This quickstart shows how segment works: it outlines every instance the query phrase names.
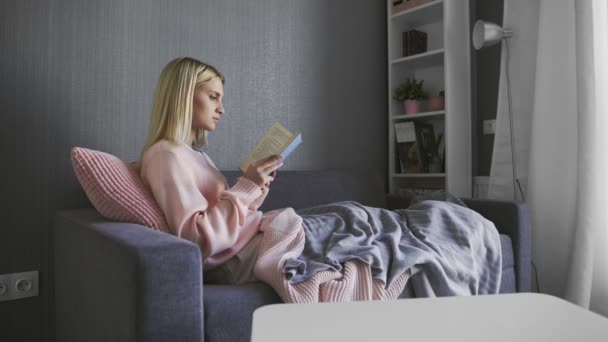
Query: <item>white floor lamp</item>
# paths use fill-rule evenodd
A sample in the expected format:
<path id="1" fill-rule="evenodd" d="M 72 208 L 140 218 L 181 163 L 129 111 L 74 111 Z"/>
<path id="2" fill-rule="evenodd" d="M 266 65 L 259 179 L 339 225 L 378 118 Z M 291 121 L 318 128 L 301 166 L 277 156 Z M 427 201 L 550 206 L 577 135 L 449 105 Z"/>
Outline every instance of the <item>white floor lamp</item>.
<path id="1" fill-rule="evenodd" d="M 510 135 L 513 181 L 513 195 L 516 201 L 517 188 L 519 190 L 522 200 L 526 201 L 516 172 L 516 163 L 514 141 L 514 136 L 513 119 L 511 97 L 511 87 L 509 67 L 510 54 L 508 40 L 512 35 L 512 30 L 503 28 L 494 23 L 477 20 L 474 26 L 472 37 L 473 45 L 476 50 L 480 50 L 484 47 L 494 45 L 504 41 L 506 46 L 506 70 L 507 90 L 509 114 Z"/>

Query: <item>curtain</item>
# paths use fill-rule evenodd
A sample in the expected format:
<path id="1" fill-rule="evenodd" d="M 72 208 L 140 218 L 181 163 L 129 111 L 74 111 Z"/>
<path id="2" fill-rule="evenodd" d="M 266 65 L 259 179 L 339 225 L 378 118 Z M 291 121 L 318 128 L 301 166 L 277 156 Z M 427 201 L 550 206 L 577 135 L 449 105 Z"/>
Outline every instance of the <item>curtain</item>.
<path id="1" fill-rule="evenodd" d="M 605 198 L 608 190 L 603 174 L 607 171 L 608 158 L 607 83 L 608 4 L 607 0 L 555 0 L 521 1 L 505 0 L 504 26 L 515 31 L 509 42 L 511 51 L 510 68 L 514 126 L 515 154 L 518 178 L 522 181 L 523 197 L 513 194 L 511 152 L 506 81 L 506 50 L 503 44 L 495 142 L 488 195 L 492 198 L 525 200 L 530 207 L 533 236 L 533 258 L 537 267 L 540 291 L 565 298 L 608 317 L 608 202 Z"/>
<path id="2" fill-rule="evenodd" d="M 571 301 L 608 317 L 608 231 L 608 210 L 606 198 L 608 194 L 606 175 L 608 163 L 608 69 L 606 65 L 608 61 L 608 2 L 604 0 L 578 0 L 575 7 L 576 37 L 576 61 L 578 108 L 578 153 L 579 159 L 577 173 L 577 209 L 576 222 L 565 297 Z"/>

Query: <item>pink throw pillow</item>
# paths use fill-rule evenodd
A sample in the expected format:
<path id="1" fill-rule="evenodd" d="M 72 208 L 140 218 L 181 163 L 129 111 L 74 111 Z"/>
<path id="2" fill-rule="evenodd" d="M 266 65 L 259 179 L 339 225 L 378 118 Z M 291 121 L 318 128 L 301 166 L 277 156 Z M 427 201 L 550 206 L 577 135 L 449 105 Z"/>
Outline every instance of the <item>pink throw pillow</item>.
<path id="1" fill-rule="evenodd" d="M 71 159 L 75 173 L 84 191 L 92 204 L 103 217 L 113 220 L 136 223 L 150 227 L 164 232 L 168 231 L 168 224 L 160 208 L 155 201 L 151 193 L 143 183 L 138 174 L 137 168 L 110 154 L 102 152 L 79 147 L 73 147 L 71 153 Z"/>

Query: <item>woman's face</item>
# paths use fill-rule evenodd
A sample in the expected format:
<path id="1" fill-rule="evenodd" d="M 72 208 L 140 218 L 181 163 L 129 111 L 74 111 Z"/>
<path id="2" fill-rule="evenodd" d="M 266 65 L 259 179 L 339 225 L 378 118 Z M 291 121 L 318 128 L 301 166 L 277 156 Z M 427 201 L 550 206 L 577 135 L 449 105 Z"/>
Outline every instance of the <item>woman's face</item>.
<path id="1" fill-rule="evenodd" d="M 224 109 L 222 104 L 223 94 L 223 85 L 221 79 L 217 78 L 217 77 L 206 83 L 197 85 L 194 91 L 193 104 L 192 127 L 193 133 L 199 129 L 210 131 L 214 131 L 224 112 Z"/>

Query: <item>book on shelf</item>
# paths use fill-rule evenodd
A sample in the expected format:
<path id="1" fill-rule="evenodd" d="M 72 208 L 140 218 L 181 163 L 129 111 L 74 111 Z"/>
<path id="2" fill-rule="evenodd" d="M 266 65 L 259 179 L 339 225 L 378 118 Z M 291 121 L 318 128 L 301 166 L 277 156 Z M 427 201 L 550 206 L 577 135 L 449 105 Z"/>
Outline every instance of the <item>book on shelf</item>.
<path id="1" fill-rule="evenodd" d="M 302 140 L 301 133 L 293 133 L 288 130 L 279 123 L 278 122 L 273 125 L 257 144 L 240 166 L 241 171 L 245 172 L 250 164 L 272 155 L 280 155 L 284 160 L 301 144 Z"/>
<path id="2" fill-rule="evenodd" d="M 406 122 L 395 123 L 395 127 L 397 150 L 397 157 L 399 164 L 399 169 L 400 173 L 421 173 L 421 164 L 417 141 L 416 140 L 416 135 L 414 123 L 415 122 L 410 121 Z"/>
<path id="3" fill-rule="evenodd" d="M 402 33 L 402 37 L 403 55 L 405 57 L 426 52 L 427 52 L 427 34 L 428 33 L 413 29 Z"/>
<path id="4" fill-rule="evenodd" d="M 418 144 L 419 153 L 420 153 L 421 172 L 426 173 L 437 173 L 441 171 L 441 163 L 437 151 L 437 144 L 433 125 L 429 123 L 421 122 L 418 121 L 414 123 L 415 128 L 416 140 Z"/>

